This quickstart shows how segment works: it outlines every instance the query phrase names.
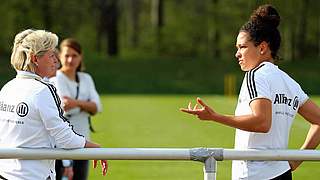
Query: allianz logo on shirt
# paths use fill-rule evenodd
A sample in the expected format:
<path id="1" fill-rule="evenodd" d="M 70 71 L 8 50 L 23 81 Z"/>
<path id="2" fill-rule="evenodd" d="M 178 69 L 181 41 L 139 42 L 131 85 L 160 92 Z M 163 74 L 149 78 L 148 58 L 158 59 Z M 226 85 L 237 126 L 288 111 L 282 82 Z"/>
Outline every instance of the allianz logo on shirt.
<path id="1" fill-rule="evenodd" d="M 28 113 L 29 109 L 27 104 L 23 102 L 22 102 L 18 104 L 16 109 L 16 113 L 21 117 L 25 117 Z"/>
<path id="2" fill-rule="evenodd" d="M 290 98 L 288 97 L 284 94 L 276 94 L 275 97 L 273 104 L 285 104 L 292 107 L 294 111 L 295 110 L 298 108 L 299 102 L 298 98 L 296 95 L 294 98 Z"/>
<path id="3" fill-rule="evenodd" d="M 14 112 L 15 105 L 7 104 L 2 101 L 0 101 L 0 111 L 10 112 Z"/>
<path id="4" fill-rule="evenodd" d="M 27 115 L 29 110 L 28 105 L 26 103 L 22 102 L 17 105 L 17 106 L 10 104 L 8 104 L 2 101 L 0 101 L 0 111 L 10 112 L 14 113 L 15 112 L 21 117 L 23 117 Z"/>

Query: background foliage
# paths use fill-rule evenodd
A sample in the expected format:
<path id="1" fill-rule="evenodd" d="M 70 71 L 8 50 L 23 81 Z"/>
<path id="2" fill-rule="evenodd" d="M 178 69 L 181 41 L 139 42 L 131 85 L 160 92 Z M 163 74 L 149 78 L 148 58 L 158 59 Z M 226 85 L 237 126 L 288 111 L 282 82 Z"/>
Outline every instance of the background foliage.
<path id="1" fill-rule="evenodd" d="M 15 34 L 23 29 L 30 28 L 46 29 L 57 33 L 61 38 L 70 37 L 78 38 L 88 52 L 120 56 L 125 56 L 150 54 L 165 57 L 182 57 L 209 57 L 216 61 L 223 59 L 232 59 L 235 50 L 234 43 L 238 30 L 248 19 L 252 11 L 260 4 L 271 3 L 279 10 L 282 20 L 279 28 L 283 38 L 281 53 L 282 57 L 287 60 L 295 60 L 319 58 L 320 54 L 320 1 L 300 0 L 249 0 L 182 0 L 75 0 L 52 0 L 48 1 L 36 0 L 3 0 L 0 6 L 1 15 L 0 52 L 10 54 L 10 45 Z"/>
<path id="2" fill-rule="evenodd" d="M 236 77 L 235 93 L 237 93 L 243 76 L 234 58 L 235 49 L 234 45 L 238 30 L 248 19 L 252 11 L 260 4 L 271 3 L 278 9 L 282 19 L 279 27 L 282 37 L 282 44 L 280 52 L 282 59 L 280 67 L 284 69 L 298 81 L 307 92 L 317 95 L 320 91 L 318 86 L 319 82 L 320 38 L 320 1 L 300 0 L 249 0 L 182 0 L 70 0 L 66 1 L 60 0 L 43 1 L 39 0 L 3 0 L 0 6 L 1 15 L 0 52 L 2 64 L 0 75 L 1 85 L 14 76 L 14 72 L 9 68 L 8 62 L 14 35 L 24 29 L 31 28 L 45 29 L 57 33 L 61 39 L 68 37 L 75 37 L 80 41 L 84 49 L 87 71 L 93 75 L 99 92 L 104 93 L 205 93 L 223 94 L 224 90 L 223 84 L 225 75 L 232 74 Z"/>

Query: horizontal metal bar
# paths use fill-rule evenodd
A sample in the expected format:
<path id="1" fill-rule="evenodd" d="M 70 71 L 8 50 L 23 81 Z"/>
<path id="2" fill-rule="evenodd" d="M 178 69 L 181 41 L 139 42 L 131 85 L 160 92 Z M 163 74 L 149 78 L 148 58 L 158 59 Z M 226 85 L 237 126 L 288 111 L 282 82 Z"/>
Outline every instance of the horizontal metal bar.
<path id="1" fill-rule="evenodd" d="M 89 148 L 69 150 L 59 149 L 48 149 L 14 148 L 0 148 L 0 159 L 73 159 L 77 160 L 86 159 L 97 159 L 120 160 L 190 160 L 190 149 L 174 148 Z"/>
<path id="2" fill-rule="evenodd" d="M 0 159 L 74 159 L 78 160 L 83 159 L 97 159 L 120 160 L 193 160 L 191 157 L 191 153 L 195 148 L 186 149 L 188 148 L 88 148 L 71 150 L 55 149 L 42 149 L 20 148 L 0 148 Z M 204 148 L 209 152 L 207 157 L 212 157 L 221 160 L 221 150 L 223 153 L 223 160 L 320 160 L 320 150 L 240 150 L 228 149 Z M 219 151 L 219 153 L 213 153 L 213 151 Z"/>
<path id="3" fill-rule="evenodd" d="M 240 150 L 228 149 L 224 149 L 223 152 L 223 160 L 320 160 L 320 151 L 318 150 Z"/>

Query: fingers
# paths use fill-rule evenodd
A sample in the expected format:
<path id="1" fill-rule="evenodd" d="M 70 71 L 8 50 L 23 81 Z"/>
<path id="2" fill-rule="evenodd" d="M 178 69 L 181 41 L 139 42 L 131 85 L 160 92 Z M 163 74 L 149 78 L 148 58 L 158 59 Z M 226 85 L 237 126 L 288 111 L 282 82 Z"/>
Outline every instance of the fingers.
<path id="1" fill-rule="evenodd" d="M 198 103 L 204 107 L 208 107 L 207 106 L 198 96 L 197 101 Z"/>
<path id="2" fill-rule="evenodd" d="M 189 102 L 188 105 L 187 109 L 185 108 L 180 108 L 179 110 L 183 112 L 189 113 L 190 114 L 194 114 L 193 110 L 195 109 L 193 108 L 192 107 L 191 102 Z"/>
<path id="3" fill-rule="evenodd" d="M 183 112 L 195 115 L 197 115 L 199 112 L 200 111 L 204 110 L 204 108 L 199 108 L 199 106 L 197 103 L 192 109 L 192 105 L 190 101 L 188 104 L 188 107 L 186 108 L 180 108 L 179 110 Z"/>
<path id="4" fill-rule="evenodd" d="M 198 104 L 196 104 L 193 109 L 194 111 L 197 110 L 198 110 Z"/>
<path id="5" fill-rule="evenodd" d="M 189 102 L 188 105 L 188 109 L 192 109 L 191 104 L 191 102 Z"/>
<path id="6" fill-rule="evenodd" d="M 101 164 L 102 175 L 105 176 L 107 174 L 108 168 L 108 164 L 107 160 L 100 160 Z M 97 166 L 97 161 L 99 160 L 93 160 L 93 167 L 96 168 Z"/>
<path id="7" fill-rule="evenodd" d="M 192 109 L 191 102 L 189 102 L 188 106 L 188 110 L 197 110 L 198 108 L 198 104 L 196 104 Z"/>
<path id="8" fill-rule="evenodd" d="M 184 108 L 180 108 L 179 110 L 183 112 L 189 113 L 189 110 Z"/>
<path id="9" fill-rule="evenodd" d="M 102 173 L 104 177 L 107 173 L 108 168 L 108 164 L 107 160 L 101 160 L 102 169 Z"/>
<path id="10" fill-rule="evenodd" d="M 67 178 L 72 180 L 72 178 L 74 174 L 72 165 L 71 167 L 65 167 L 64 170 L 63 175 L 69 177 Z"/>
<path id="11" fill-rule="evenodd" d="M 93 168 L 96 168 L 97 166 L 97 160 L 93 160 Z"/>
<path id="12" fill-rule="evenodd" d="M 180 108 L 180 111 L 190 114 L 194 114 L 192 115 L 198 114 L 193 110 L 192 109 L 190 110 L 191 109 Z"/>

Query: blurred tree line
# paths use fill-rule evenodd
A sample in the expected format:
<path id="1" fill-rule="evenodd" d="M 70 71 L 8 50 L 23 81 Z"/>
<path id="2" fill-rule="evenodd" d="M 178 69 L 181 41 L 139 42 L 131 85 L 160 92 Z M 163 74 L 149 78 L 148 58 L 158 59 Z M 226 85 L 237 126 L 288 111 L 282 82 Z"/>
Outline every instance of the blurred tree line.
<path id="1" fill-rule="evenodd" d="M 239 29 L 248 19 L 252 11 L 260 4 L 271 3 L 278 9 L 282 19 L 279 27 L 283 40 L 280 55 L 283 59 L 296 60 L 320 57 L 320 2 L 308 0 L 283 0 L 279 1 L 245 0 L 66 0 L 2 0 L 0 7 L 1 14 L 0 19 L 1 28 L 0 32 L 0 53 L 10 54 L 13 39 L 15 34 L 24 29 L 30 28 L 45 29 L 57 33 L 61 39 L 68 37 L 75 37 L 82 43 L 86 51 L 116 56 L 121 55 L 142 55 L 147 54 L 161 56 L 211 57 L 217 59 L 229 59 L 234 57 L 235 48 L 234 43 Z"/>

